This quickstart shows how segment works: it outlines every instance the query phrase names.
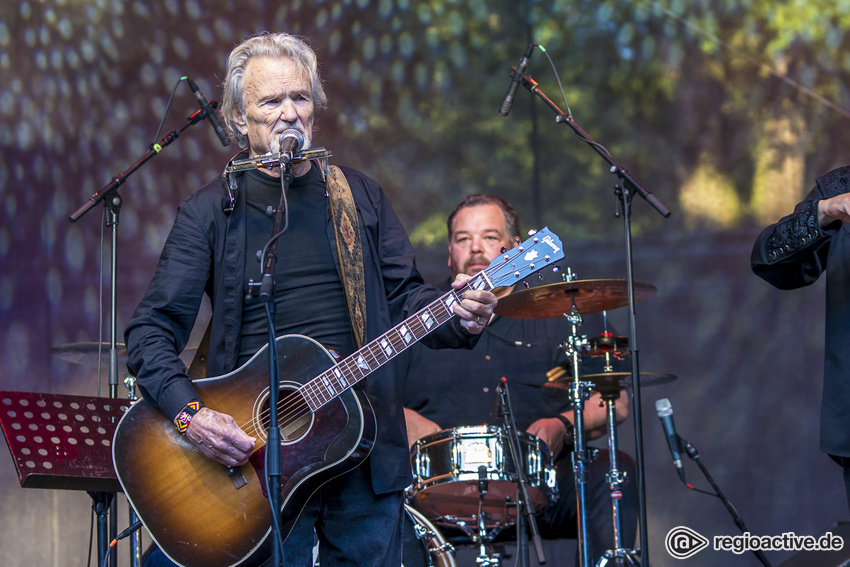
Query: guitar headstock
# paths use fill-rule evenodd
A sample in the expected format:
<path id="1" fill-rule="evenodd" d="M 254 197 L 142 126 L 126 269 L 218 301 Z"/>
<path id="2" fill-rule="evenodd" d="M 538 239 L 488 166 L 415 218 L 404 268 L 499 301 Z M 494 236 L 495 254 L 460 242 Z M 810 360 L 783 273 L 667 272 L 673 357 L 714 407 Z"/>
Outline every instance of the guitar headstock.
<path id="1" fill-rule="evenodd" d="M 565 258 L 560 238 L 545 227 L 517 246 L 496 257 L 485 270 L 470 280 L 470 285 L 477 289 L 489 289 L 513 285 L 530 275 Z"/>

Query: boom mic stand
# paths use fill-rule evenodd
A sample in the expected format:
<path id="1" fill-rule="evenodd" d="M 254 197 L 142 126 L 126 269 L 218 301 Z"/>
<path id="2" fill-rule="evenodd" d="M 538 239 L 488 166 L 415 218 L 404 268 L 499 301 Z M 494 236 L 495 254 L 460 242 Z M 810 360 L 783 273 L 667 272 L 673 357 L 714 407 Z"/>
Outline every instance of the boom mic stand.
<path id="1" fill-rule="evenodd" d="M 637 330 L 635 313 L 634 274 L 632 251 L 631 218 L 631 201 L 635 193 L 642 197 L 665 218 L 670 217 L 670 212 L 663 203 L 631 176 L 625 168 L 618 164 L 606 150 L 583 131 L 574 121 L 571 116 L 565 113 L 539 89 L 537 82 L 531 77 L 523 73 L 521 79 L 523 86 L 546 103 L 556 113 L 556 122 L 568 125 L 584 141 L 608 163 L 610 172 L 619 178 L 621 184 L 614 186 L 621 204 L 624 223 L 628 296 L 629 330 L 629 348 L 631 355 L 631 366 L 633 391 L 632 404 L 634 419 L 640 518 L 640 547 L 641 557 L 644 567 L 649 567 L 645 477 L 644 470 L 639 361 L 638 356 Z M 511 74 L 515 77 L 520 72 L 513 70 Z"/>
<path id="2" fill-rule="evenodd" d="M 118 398 L 117 298 L 117 231 L 122 203 L 122 199 L 117 190 L 132 174 L 148 161 L 159 154 L 166 146 L 174 142 L 186 128 L 205 119 L 216 105 L 214 100 L 209 106 L 200 109 L 188 117 L 186 123 L 180 128 L 169 133 L 158 143 L 152 144 L 147 152 L 135 163 L 92 196 L 67 218 L 73 223 L 77 221 L 97 204 L 104 200 L 107 214 L 105 224 L 111 231 L 110 282 L 110 338 L 108 380 L 109 398 Z M 131 566 L 139 567 L 141 560 L 141 534 L 136 530 L 131 540 Z M 109 529 L 110 540 L 115 538 L 117 531 L 117 501 L 111 498 Z M 109 550 L 109 564 L 113 567 L 117 565 L 117 548 L 107 549 L 98 549 L 98 557 L 104 557 Z M 134 524 L 139 518 L 130 506 L 130 523 Z M 97 507 L 102 508 L 103 503 L 99 502 Z M 131 388 L 131 398 L 135 397 Z"/>
<path id="3" fill-rule="evenodd" d="M 696 448 L 689 442 L 683 439 L 677 435 L 680 446 L 684 447 L 688 455 L 693 461 L 697 463 L 701 471 L 714 490 L 714 495 L 720 499 L 732 517 L 734 522 L 741 532 L 745 534 L 749 533 L 749 529 L 733 504 L 728 499 L 717 484 L 702 461 Z M 752 551 L 765 567 L 773 567 L 761 549 L 753 549 Z M 696 490 L 693 487 L 686 483 L 689 488 Z M 699 491 L 711 495 L 713 494 L 703 491 Z"/>

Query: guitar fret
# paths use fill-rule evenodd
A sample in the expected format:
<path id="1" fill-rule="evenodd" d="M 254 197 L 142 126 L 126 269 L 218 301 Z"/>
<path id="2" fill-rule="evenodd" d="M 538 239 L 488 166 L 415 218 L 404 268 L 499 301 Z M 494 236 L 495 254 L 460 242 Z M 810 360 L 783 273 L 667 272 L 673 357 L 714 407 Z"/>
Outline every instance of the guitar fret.
<path id="1" fill-rule="evenodd" d="M 301 389 L 302 393 L 306 399 L 311 410 L 314 411 L 318 410 L 322 405 L 319 401 L 315 394 L 315 385 L 312 383 L 316 380 L 311 381 L 306 383 Z"/>
<path id="2" fill-rule="evenodd" d="M 416 340 L 406 323 L 402 323 L 399 327 L 397 332 L 406 345 L 410 345 L 414 341 Z"/>
<path id="3" fill-rule="evenodd" d="M 392 338 L 390 338 L 390 342 L 395 352 L 397 353 L 401 352 L 407 348 L 408 344 L 406 340 L 401 335 L 398 329 L 392 329 L 388 335 L 392 332 Z"/>
<path id="4" fill-rule="evenodd" d="M 311 383 L 318 402 L 320 403 L 320 406 L 325 404 L 329 399 L 325 395 L 323 388 L 321 388 L 321 383 L 317 379 L 313 379 Z"/>
<path id="5" fill-rule="evenodd" d="M 448 293 L 443 299 L 442 303 L 448 315 L 453 315 L 452 306 L 459 303 L 458 299 L 454 293 Z"/>
<path id="6" fill-rule="evenodd" d="M 388 360 L 393 357 L 396 353 L 395 348 L 387 337 L 386 334 L 383 339 L 379 342 L 382 349 L 382 351 L 386 356 Z"/>
<path id="7" fill-rule="evenodd" d="M 380 366 L 388 360 L 385 356 L 382 361 L 381 357 L 383 353 L 381 348 L 371 343 L 362 349 L 365 355 L 371 357 L 370 368 L 376 368 Z"/>
<path id="8" fill-rule="evenodd" d="M 327 375 L 324 373 L 321 377 L 322 381 L 320 382 L 325 385 L 326 390 L 330 392 L 332 398 L 336 396 L 336 391 L 333 384 Z"/>
<path id="9" fill-rule="evenodd" d="M 334 366 L 331 370 L 338 383 L 341 387 L 343 389 L 347 388 L 350 385 L 344 374 L 340 369 L 339 366 Z"/>
<path id="10" fill-rule="evenodd" d="M 430 331 L 433 326 L 437 325 L 431 313 L 429 308 L 427 308 L 420 313 L 419 317 L 422 324 L 426 330 Z"/>

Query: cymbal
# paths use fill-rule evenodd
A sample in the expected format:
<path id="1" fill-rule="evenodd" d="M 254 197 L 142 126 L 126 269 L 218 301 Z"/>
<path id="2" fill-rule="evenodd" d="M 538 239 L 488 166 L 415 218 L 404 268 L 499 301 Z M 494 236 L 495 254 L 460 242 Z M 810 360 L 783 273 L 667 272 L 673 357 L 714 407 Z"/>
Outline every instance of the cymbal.
<path id="1" fill-rule="evenodd" d="M 110 343 L 79 342 L 59 345 L 51 348 L 51 354 L 65 361 L 91 367 L 97 367 L 99 360 L 104 365 L 109 365 Z M 121 343 L 116 343 L 118 365 L 126 367 L 128 355 L 125 345 Z M 195 355 L 197 348 L 186 348 L 180 355 L 181 360 L 188 365 Z"/>
<path id="2" fill-rule="evenodd" d="M 495 314 L 517 318 L 550 318 L 561 317 L 570 311 L 574 300 L 579 313 L 586 314 L 615 309 L 628 305 L 627 280 L 580 280 L 550 284 L 514 292 L 500 299 L 495 309 Z M 634 282 L 635 301 L 641 301 L 656 293 L 656 286 L 646 283 Z"/>
<path id="3" fill-rule="evenodd" d="M 632 385 L 631 372 L 608 372 L 583 375 L 581 381 L 593 383 L 591 389 L 603 393 L 619 391 Z M 545 388 L 567 390 L 572 389 L 573 379 L 564 373 L 553 372 L 562 367 L 557 367 L 547 373 L 549 380 L 541 385 Z M 640 387 L 654 386 L 674 381 L 677 377 L 671 374 L 660 374 L 640 372 Z"/>

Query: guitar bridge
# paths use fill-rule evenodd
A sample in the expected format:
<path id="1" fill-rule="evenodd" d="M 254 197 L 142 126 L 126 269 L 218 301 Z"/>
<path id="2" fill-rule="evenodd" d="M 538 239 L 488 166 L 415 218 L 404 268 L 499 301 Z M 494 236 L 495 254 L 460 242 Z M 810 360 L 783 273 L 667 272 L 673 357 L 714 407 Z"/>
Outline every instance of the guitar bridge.
<path id="1" fill-rule="evenodd" d="M 228 467 L 226 470 L 228 475 L 233 483 L 236 489 L 238 490 L 247 485 L 247 481 L 242 472 L 241 467 Z"/>

